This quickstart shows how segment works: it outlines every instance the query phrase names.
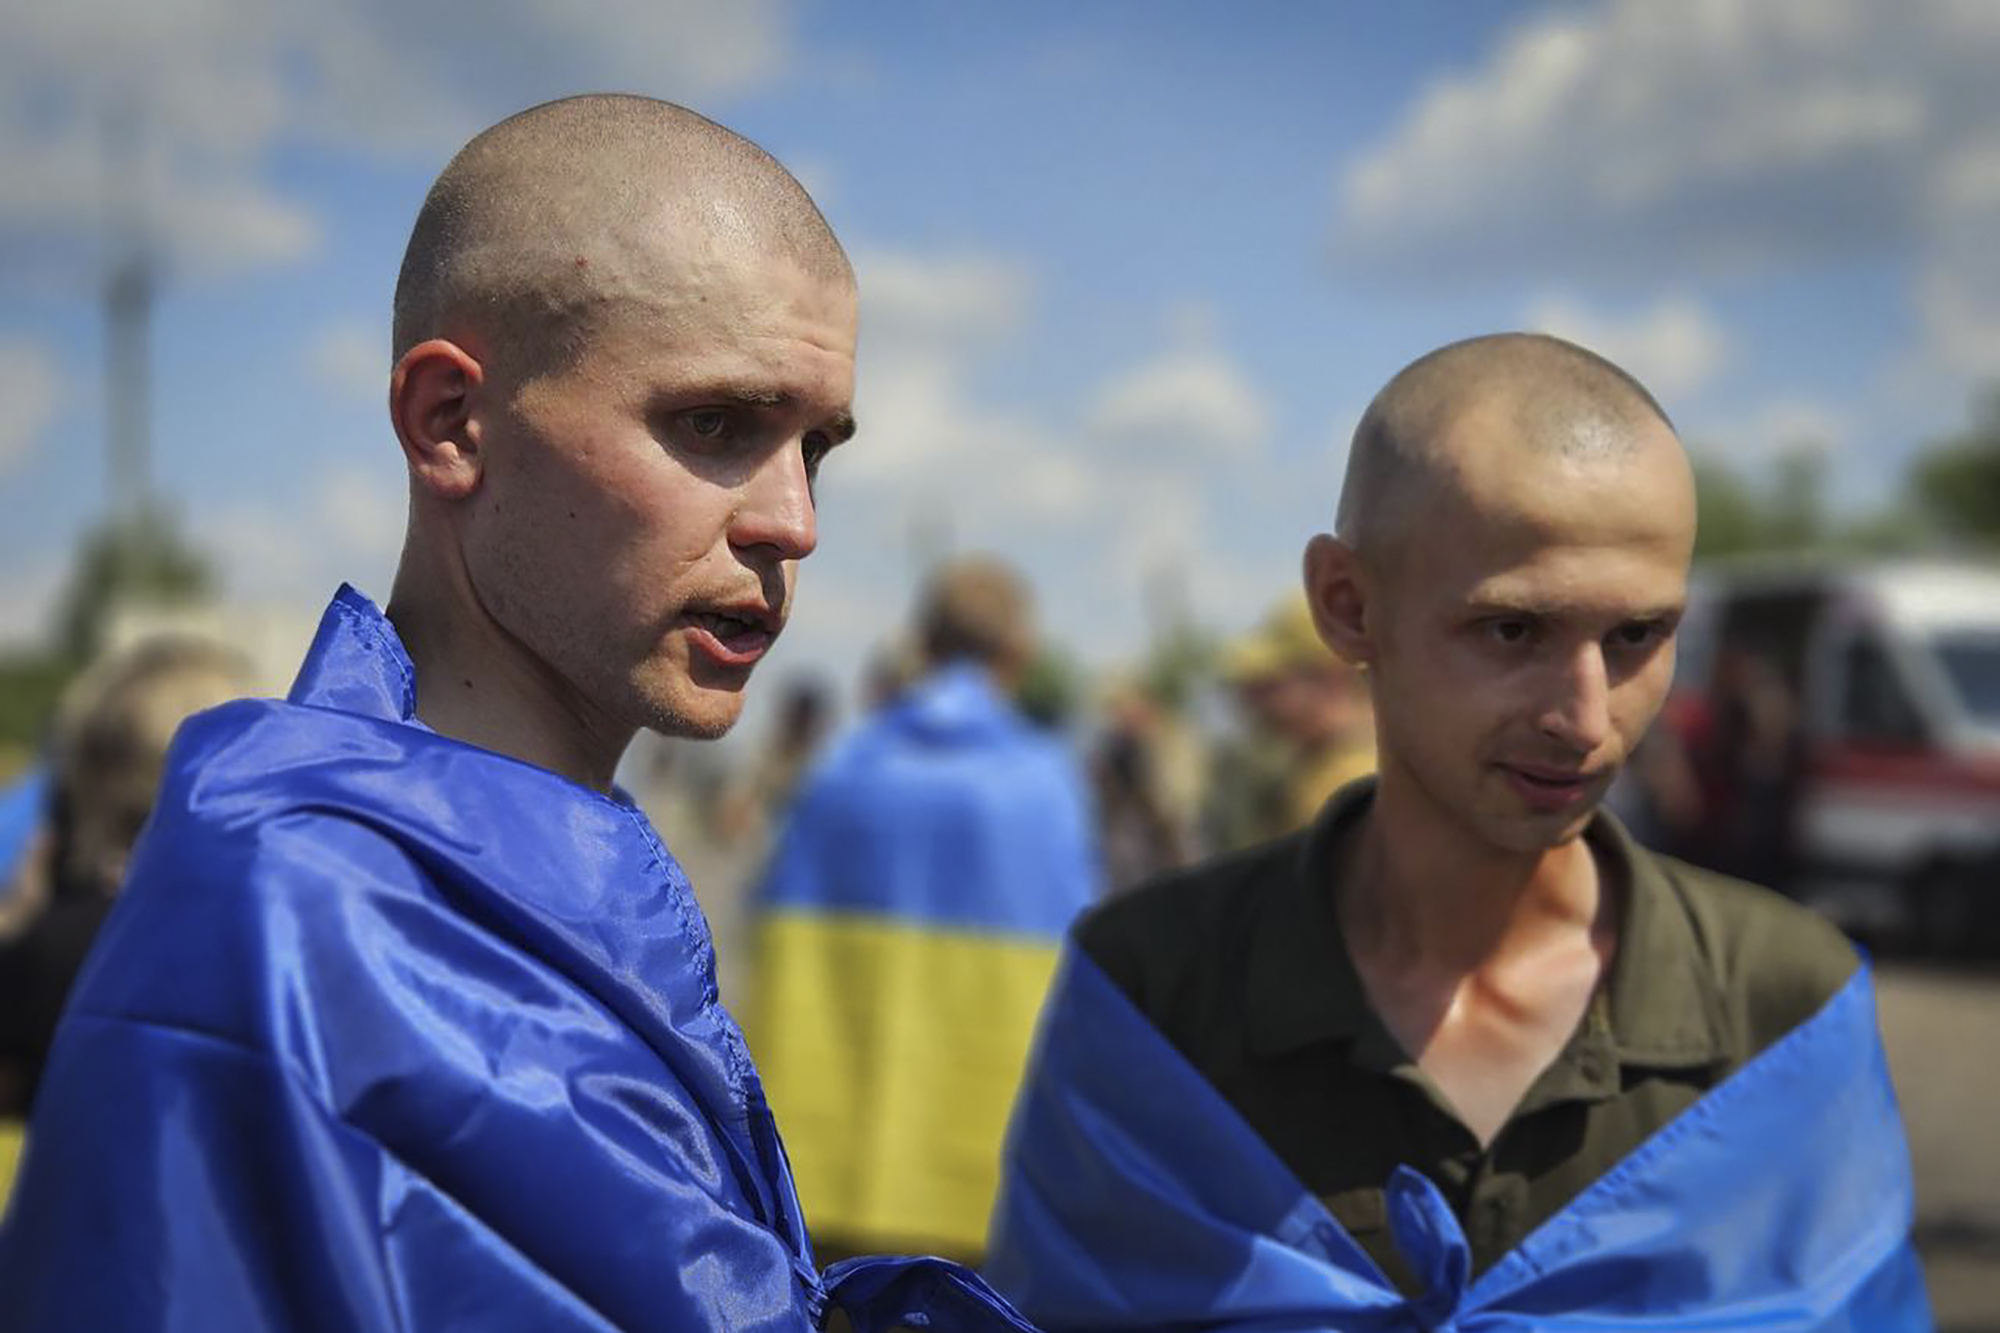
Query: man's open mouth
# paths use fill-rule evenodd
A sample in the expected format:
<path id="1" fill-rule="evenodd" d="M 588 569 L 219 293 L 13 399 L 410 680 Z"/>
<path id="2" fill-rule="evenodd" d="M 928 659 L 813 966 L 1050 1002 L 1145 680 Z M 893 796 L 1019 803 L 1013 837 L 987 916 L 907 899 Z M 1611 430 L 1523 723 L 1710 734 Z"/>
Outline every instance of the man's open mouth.
<path id="1" fill-rule="evenodd" d="M 770 631 L 762 619 L 722 612 L 702 611 L 691 614 L 694 623 L 721 637 L 753 632 L 769 635 Z"/>
<path id="2" fill-rule="evenodd" d="M 1564 789 L 1583 784 L 1589 780 L 1585 774 L 1559 774 L 1542 771 L 1515 768 L 1510 770 L 1528 782 L 1553 789 Z"/>
<path id="3" fill-rule="evenodd" d="M 698 633 L 697 642 L 717 661 L 729 666 L 748 666 L 764 654 L 775 639 L 777 631 L 774 619 L 761 611 L 734 612 L 710 610 L 688 612 L 688 621 Z"/>

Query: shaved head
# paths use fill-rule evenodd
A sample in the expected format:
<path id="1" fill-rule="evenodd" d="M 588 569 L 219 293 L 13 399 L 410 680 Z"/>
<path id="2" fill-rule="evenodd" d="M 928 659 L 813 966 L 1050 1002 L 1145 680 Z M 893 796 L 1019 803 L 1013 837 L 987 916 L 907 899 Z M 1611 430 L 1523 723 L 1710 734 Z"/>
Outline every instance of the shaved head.
<path id="1" fill-rule="evenodd" d="M 846 256 L 803 187 L 764 151 L 737 134 L 676 105 L 634 96 L 590 95 L 537 106 L 478 134 L 441 172 L 418 214 L 397 285 L 388 407 L 410 473 L 410 521 L 389 614 L 419 667 L 418 715 L 438 731 L 538 763 L 602 790 L 635 729 L 713 738 L 736 721 L 751 672 L 786 623 L 799 564 L 818 545 L 814 480 L 827 453 L 851 436 L 858 295 Z"/>
<path id="2" fill-rule="evenodd" d="M 1633 376 L 1589 350 L 1546 334 L 1506 333 L 1467 339 L 1428 353 L 1399 372 L 1374 398 L 1354 433 L 1337 515 L 1336 535 L 1372 563 L 1388 561 L 1433 499 L 1456 491 L 1468 468 L 1495 460 L 1470 458 L 1469 452 L 1516 451 L 1528 460 L 1582 464 L 1618 461 L 1671 422 L 1650 393 Z"/>
<path id="3" fill-rule="evenodd" d="M 1572 866 L 1592 812 L 1658 712 L 1672 681 L 1674 635 L 1684 610 L 1696 519 L 1695 487 L 1687 456 L 1659 404 L 1629 374 L 1583 348 L 1549 336 L 1512 333 L 1470 339 L 1433 351 L 1397 374 L 1372 401 L 1355 433 L 1334 535 L 1318 534 L 1306 546 L 1303 574 L 1315 627 L 1332 650 L 1366 670 L 1377 729 L 1379 783 L 1374 811 L 1410 846 L 1446 840 L 1525 866 L 1552 855 Z"/>
<path id="4" fill-rule="evenodd" d="M 775 159 L 750 141 L 680 106 L 634 95 L 592 95 L 548 103 L 520 113 L 477 136 L 460 151 L 435 182 L 416 221 L 395 292 L 393 341 L 396 359 L 429 338 L 447 338 L 524 374 L 573 364 L 595 329 L 620 308 L 637 303 L 661 315 L 662 293 L 673 291 L 671 268 L 731 259 L 787 262 L 812 279 L 852 285 L 849 261 L 809 195 Z"/>

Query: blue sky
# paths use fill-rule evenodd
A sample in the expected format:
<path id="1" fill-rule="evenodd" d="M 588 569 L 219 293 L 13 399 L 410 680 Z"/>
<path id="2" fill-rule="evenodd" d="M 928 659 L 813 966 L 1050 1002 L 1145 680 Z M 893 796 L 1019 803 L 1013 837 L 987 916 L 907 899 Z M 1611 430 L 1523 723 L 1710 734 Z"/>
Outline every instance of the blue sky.
<path id="1" fill-rule="evenodd" d="M 1972 394 L 2000 369 L 2000 7 L 1943 0 L 1693 0 L 1686 4 L 891 4 L 360 0 L 320 7 L 303 0 L 0 0 L 0 642 L 40 635 L 76 538 L 105 504 L 100 313 L 108 178 L 125 179 L 166 276 L 155 318 L 154 477 L 240 602 L 313 614 L 340 577 L 385 596 L 402 524 L 401 462 L 382 412 L 390 290 L 407 228 L 430 178 L 466 134 L 527 104 L 565 93 L 613 87 L 683 100 L 763 142 L 807 181 L 857 260 L 864 290 L 858 438 L 822 478 L 822 547 L 805 568 L 798 618 L 771 668 L 848 667 L 900 622 L 918 554 L 944 547 L 1003 551 L 1035 576 L 1052 632 L 1089 662 L 1112 665 L 1136 652 L 1162 605 L 1235 630 L 1291 585 L 1303 540 L 1329 523 L 1352 420 L 1387 375 L 1433 345 L 1492 328 L 1539 327 L 1581 338 L 1648 380 L 1698 449 L 1754 470 L 1788 447 L 1824 450 L 1838 500 L 1859 507 L 1885 491 L 1915 447 L 1963 423 Z M 114 174 L 104 126 L 142 126 Z"/>

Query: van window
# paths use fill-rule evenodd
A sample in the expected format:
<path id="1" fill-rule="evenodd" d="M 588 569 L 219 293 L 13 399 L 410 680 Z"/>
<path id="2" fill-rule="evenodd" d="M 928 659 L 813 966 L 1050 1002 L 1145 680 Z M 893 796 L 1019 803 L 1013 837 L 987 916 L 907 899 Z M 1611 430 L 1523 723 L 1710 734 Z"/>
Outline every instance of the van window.
<path id="1" fill-rule="evenodd" d="M 1897 745 L 1921 745 L 1926 741 L 1925 728 L 1894 665 L 1879 638 L 1866 634 L 1855 637 L 1846 651 L 1842 713 L 1843 729 L 1854 739 Z"/>
<path id="2" fill-rule="evenodd" d="M 2000 726 L 2000 632 L 1981 630 L 1940 633 L 1935 641 L 1937 654 L 1963 707 L 1973 718 L 1986 725 Z"/>

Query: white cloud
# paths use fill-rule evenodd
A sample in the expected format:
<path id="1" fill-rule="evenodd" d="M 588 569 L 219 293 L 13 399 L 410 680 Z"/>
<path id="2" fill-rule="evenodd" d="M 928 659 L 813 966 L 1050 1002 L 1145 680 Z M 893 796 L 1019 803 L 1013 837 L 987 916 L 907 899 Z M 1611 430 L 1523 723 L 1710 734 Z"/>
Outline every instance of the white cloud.
<path id="1" fill-rule="evenodd" d="M 407 512 L 407 493 L 398 470 L 388 466 L 365 472 L 355 467 L 340 467 L 322 474 L 311 489 L 316 501 L 314 517 L 319 529 L 344 553 L 379 564 L 392 560 L 401 550 Z"/>
<path id="2" fill-rule="evenodd" d="M 157 4 L 110 0 L 46 6 L 10 0 L 0 55 L 0 231 L 16 261 L 39 270 L 56 265 L 87 274 L 108 248 L 142 238 L 157 257 L 176 270 L 202 272 L 294 258 L 314 245 L 317 231 L 309 214 L 261 180 L 265 157 L 288 121 L 275 13 L 267 6 L 224 0 L 164 0 Z"/>
<path id="3" fill-rule="evenodd" d="M 595 88 L 630 90 L 702 106 L 776 79 L 793 64 L 791 7 L 787 0 L 589 0 L 513 0 L 473 6 L 458 0 L 354 0 L 340 6 L 289 0 L 290 42 L 311 67 L 300 108 L 313 130 L 335 140 L 390 151 L 448 151 L 492 119 L 541 101 Z"/>
<path id="4" fill-rule="evenodd" d="M 1943 157 L 1994 123 L 2000 96 L 1990 72 L 2000 53 L 2000 10 L 1948 0 L 1714 0 L 1664 7 L 1637 0 L 1618 0 L 1601 8 L 1537 17 L 1520 26 L 1481 66 L 1434 86 L 1390 134 L 1350 168 L 1341 184 L 1339 238 L 1358 260 L 1436 276 L 1506 265 L 1594 269 L 1619 278 L 1844 252 L 1903 242 L 1928 230 L 1929 181 Z"/>
<path id="5" fill-rule="evenodd" d="M 1088 481 L 1067 459 L 1061 430 L 1013 405 L 989 401 L 974 382 L 987 354 L 1021 331 L 1032 310 L 1034 283 L 1022 265 L 998 256 L 960 253 L 932 254 L 858 250 L 857 275 L 863 294 L 862 356 L 856 407 L 860 436 L 830 462 L 826 484 L 829 502 L 837 504 L 850 488 L 899 531 L 907 529 L 906 515 L 921 506 L 942 506 L 949 514 L 972 513 L 1031 523 L 1065 511 L 1075 502 L 1072 488 Z"/>
<path id="6" fill-rule="evenodd" d="M 1977 382 L 2000 379 L 2000 249 L 1994 242 L 2000 234 L 2000 116 L 1988 137 L 1963 147 L 1943 160 L 1933 181 L 1932 207 L 1935 224 L 1916 276 L 1916 302 L 1926 339 L 1919 356 L 1945 373 Z"/>
<path id="7" fill-rule="evenodd" d="M 303 479 L 293 496 L 236 502 L 194 515 L 188 530 L 197 534 L 221 573 L 227 594 L 233 599 L 316 606 L 343 580 L 386 597 L 402 538 L 407 499 L 387 463 L 380 469 L 335 466 Z"/>
<path id="8" fill-rule="evenodd" d="M 1851 415 L 1831 402 L 1798 395 L 1778 395 L 1739 411 L 1683 422 L 1683 432 L 1697 451 L 1734 464 L 1803 452 L 1826 456 L 1842 453 L 1853 443 L 1855 431 Z"/>
<path id="9" fill-rule="evenodd" d="M 724 6 L 693 0 L 601 0 L 581 7 L 556 0 L 507 0 L 473 7 L 458 0 L 366 0 L 323 6 L 303 0 L 78 0 L 56 5 L 0 0 L 0 241 L 16 277 L 84 281 L 103 264 L 106 250 L 140 239 L 172 273 L 203 276 L 295 260 L 318 245 L 319 228 L 310 210 L 275 182 L 271 163 L 284 148 L 305 143 L 440 158 L 483 125 L 534 102 L 586 88 L 615 87 L 706 103 L 779 76 L 793 60 L 787 0 L 749 0 Z"/>
<path id="10" fill-rule="evenodd" d="M 1613 0 L 1600 6 L 1546 11 L 1519 24 L 1482 61 L 1431 87 L 1386 135 L 1350 164 L 1339 182 L 1335 246 L 1344 264 L 1403 283 L 1528 278 L 1634 291 L 1678 289 L 1728 271 L 1803 267 L 1855 258 L 1908 266 L 1918 336 L 1899 373 L 1950 397 L 2000 372 L 2000 144 L 2000 6 L 1961 0 L 1702 0 L 1676 5 Z"/>
<path id="11" fill-rule="evenodd" d="M 1295 577 L 1299 548 L 1333 511 L 1333 480 L 1300 477 L 1267 448 L 1272 427 L 1263 394 L 1219 343 L 1210 321 L 1177 311 L 1162 326 L 1168 349 L 1148 360 L 1114 370 L 1070 412 L 1030 409 L 982 384 L 980 372 L 1020 338 L 1041 336 L 1032 273 L 997 255 L 862 252 L 858 264 L 865 302 L 857 440 L 830 460 L 820 490 L 821 548 L 806 567 L 786 660 L 852 664 L 902 623 L 921 563 L 944 549 L 998 551 L 1019 563 L 1037 588 L 1044 623 L 1056 640 L 1099 666 L 1138 652 L 1153 613 L 1154 588 L 1180 585 L 1189 610 L 1210 623 L 1244 625 Z"/>
<path id="12" fill-rule="evenodd" d="M 0 339 L 0 481 L 24 465 L 53 420 L 64 390 L 63 378 L 52 354 L 32 341 Z"/>
<path id="13" fill-rule="evenodd" d="M 863 249 L 854 255 L 858 283 L 863 294 L 864 332 L 871 355 L 881 343 L 899 353 L 988 342 L 1015 333 L 1032 305 L 1034 284 L 1022 264 L 996 256 L 972 253 L 930 255 Z"/>
<path id="14" fill-rule="evenodd" d="M 312 342 L 305 355 L 306 370 L 322 383 L 344 397 L 378 406 L 386 400 L 389 367 L 389 348 L 385 332 L 377 326 L 356 321 L 347 321 L 329 326 Z"/>
<path id="15" fill-rule="evenodd" d="M 1243 457 L 1264 445 L 1269 429 L 1269 415 L 1259 394 L 1235 364 L 1212 346 L 1197 345 L 1178 349 L 1118 376 L 1102 387 L 1088 413 L 1088 427 L 1099 436 L 1141 447 L 1150 455 L 1179 449 L 1199 454 Z"/>
<path id="16" fill-rule="evenodd" d="M 306 571 L 317 553 L 291 508 L 275 501 L 236 503 L 199 516 L 191 526 L 221 572 L 226 591 L 233 596 L 263 597 L 303 590 L 310 581 Z"/>
<path id="17" fill-rule="evenodd" d="M 1669 298 L 1623 317 L 1594 310 L 1569 297 L 1550 297 L 1532 304 L 1527 315 L 1528 327 L 1579 343 L 1616 363 L 1641 380 L 1673 410 L 1674 403 L 1706 387 L 1728 352 L 1728 339 L 1714 317 L 1689 298 Z"/>

